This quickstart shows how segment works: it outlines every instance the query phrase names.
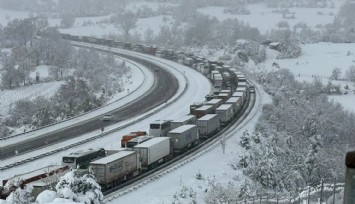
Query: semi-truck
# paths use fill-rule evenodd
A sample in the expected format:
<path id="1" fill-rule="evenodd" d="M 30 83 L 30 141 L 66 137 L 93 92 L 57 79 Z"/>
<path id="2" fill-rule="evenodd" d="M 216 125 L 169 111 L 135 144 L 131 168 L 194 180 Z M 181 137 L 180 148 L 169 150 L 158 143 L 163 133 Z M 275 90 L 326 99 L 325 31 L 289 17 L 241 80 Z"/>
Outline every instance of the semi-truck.
<path id="1" fill-rule="evenodd" d="M 178 153 L 183 152 L 192 147 L 198 144 L 199 140 L 198 130 L 196 125 L 184 125 L 179 127 L 168 132 L 168 138 L 169 136 L 172 140 L 173 144 L 173 149 L 174 153 Z"/>
<path id="2" fill-rule="evenodd" d="M 197 120 L 197 124 L 200 136 L 200 137 L 204 138 L 208 137 L 212 135 L 219 130 L 220 126 L 219 116 L 216 114 L 208 114 L 204 116 Z"/>
<path id="3" fill-rule="evenodd" d="M 89 168 L 94 174 L 96 178 L 98 184 L 99 184 L 105 189 L 110 188 L 114 186 L 139 174 L 141 168 L 140 161 L 140 156 L 137 152 L 133 151 L 121 151 L 117 153 L 92 162 L 90 162 Z"/>

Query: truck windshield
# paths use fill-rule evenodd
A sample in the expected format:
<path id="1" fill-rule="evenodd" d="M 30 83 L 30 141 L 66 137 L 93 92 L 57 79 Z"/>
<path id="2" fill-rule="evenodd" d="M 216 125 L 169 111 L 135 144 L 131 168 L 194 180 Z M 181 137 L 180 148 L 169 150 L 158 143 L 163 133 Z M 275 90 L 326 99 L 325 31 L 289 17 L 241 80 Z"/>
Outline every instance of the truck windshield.
<path id="1" fill-rule="evenodd" d="M 150 129 L 160 129 L 160 124 L 150 124 Z"/>
<path id="2" fill-rule="evenodd" d="M 70 157 L 63 157 L 63 163 L 74 163 L 75 159 L 76 158 Z"/>

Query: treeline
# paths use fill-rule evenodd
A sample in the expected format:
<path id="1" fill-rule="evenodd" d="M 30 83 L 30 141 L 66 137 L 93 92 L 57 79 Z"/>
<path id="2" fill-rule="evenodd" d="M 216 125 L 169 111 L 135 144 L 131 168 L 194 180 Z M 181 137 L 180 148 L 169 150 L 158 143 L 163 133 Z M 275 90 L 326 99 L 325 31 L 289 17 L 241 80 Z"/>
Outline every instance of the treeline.
<path id="1" fill-rule="evenodd" d="M 116 12 L 123 8 L 128 2 L 132 2 L 132 0 L 102 0 L 98 1 L 94 0 L 77 0 L 73 1 L 69 0 L 33 0 L 29 1 L 25 0 L 0 0 L 0 7 L 2 8 L 14 10 L 21 10 L 26 11 L 43 13 L 44 15 L 49 12 L 61 14 L 73 14 L 77 17 L 107 15 Z"/>
<path id="2" fill-rule="evenodd" d="M 257 124 L 254 132 L 245 131 L 239 142 L 245 150 L 238 163 L 234 165 L 242 169 L 245 174 L 257 183 L 259 192 L 273 191 L 297 193 L 297 190 L 306 186 L 317 186 L 323 178 L 326 182 L 342 182 L 344 177 L 344 160 L 346 151 L 354 147 L 355 141 L 355 115 L 344 110 L 341 105 L 330 101 L 325 93 L 325 88 L 318 79 L 311 83 L 298 83 L 287 69 L 257 75 L 257 81 L 263 85 L 266 91 L 273 96 L 273 102 L 263 106 L 262 115 Z"/>

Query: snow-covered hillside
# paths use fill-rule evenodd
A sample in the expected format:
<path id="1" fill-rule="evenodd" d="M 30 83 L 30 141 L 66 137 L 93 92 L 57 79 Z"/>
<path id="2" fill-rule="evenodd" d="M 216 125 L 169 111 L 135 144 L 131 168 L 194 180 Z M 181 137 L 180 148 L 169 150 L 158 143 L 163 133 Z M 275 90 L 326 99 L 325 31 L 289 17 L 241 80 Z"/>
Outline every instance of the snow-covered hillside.
<path id="1" fill-rule="evenodd" d="M 272 65 L 275 61 L 281 68 L 289 69 L 295 76 L 297 80 L 302 81 L 312 82 L 316 77 L 320 79 L 325 86 L 330 81 L 334 84 L 339 84 L 343 93 L 345 91 L 344 86 L 349 85 L 348 95 L 331 95 L 330 98 L 333 99 L 343 105 L 347 110 L 355 112 L 355 92 L 354 94 L 355 84 L 352 82 L 340 80 L 331 80 L 332 70 L 337 67 L 341 69 L 341 74 L 340 78 L 345 78 L 345 74 L 348 68 L 355 65 L 355 44 L 346 44 L 324 43 L 318 43 L 316 44 L 309 44 L 301 45 L 302 49 L 302 54 L 299 58 L 289 59 L 276 59 L 278 52 L 270 49 L 267 50 L 267 60 L 263 63 L 257 66 L 257 69 L 275 70 L 279 69 Z"/>

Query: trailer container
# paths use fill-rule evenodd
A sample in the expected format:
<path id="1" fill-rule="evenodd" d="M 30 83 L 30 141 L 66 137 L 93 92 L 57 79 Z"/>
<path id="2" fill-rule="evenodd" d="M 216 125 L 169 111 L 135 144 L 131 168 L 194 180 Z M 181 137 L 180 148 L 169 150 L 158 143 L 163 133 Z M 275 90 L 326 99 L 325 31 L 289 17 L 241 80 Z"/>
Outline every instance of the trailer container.
<path id="1" fill-rule="evenodd" d="M 224 102 L 228 100 L 229 96 L 229 94 L 225 93 L 220 93 L 214 97 L 217 99 L 222 99 L 223 101 Z"/>
<path id="2" fill-rule="evenodd" d="M 137 152 L 140 156 L 141 157 L 141 161 L 142 169 L 147 170 L 159 165 L 161 163 L 162 163 L 170 158 L 171 152 L 172 152 L 171 141 L 169 137 L 155 137 L 143 143 L 137 145 L 133 147 L 133 150 Z"/>
<path id="3" fill-rule="evenodd" d="M 195 115 L 195 110 L 203 106 L 204 104 L 201 102 L 196 102 L 191 105 L 190 106 L 190 114 Z"/>
<path id="4" fill-rule="evenodd" d="M 137 145 L 147 141 L 155 137 L 153 136 L 141 136 L 134 138 L 128 141 L 127 142 L 125 147 L 128 148 L 132 148 Z"/>
<path id="5" fill-rule="evenodd" d="M 214 74 L 214 77 L 213 82 L 214 86 L 222 86 L 223 82 L 223 78 L 221 74 L 217 73 L 219 74 Z"/>
<path id="6" fill-rule="evenodd" d="M 191 58 L 184 58 L 183 63 L 183 64 L 187 66 L 192 67 L 192 66 L 194 62 L 195 61 Z"/>
<path id="7" fill-rule="evenodd" d="M 230 97 L 232 93 L 232 91 L 227 89 L 223 89 L 225 90 L 221 90 L 220 93 L 227 93 L 228 95 L 228 97 Z"/>
<path id="8" fill-rule="evenodd" d="M 242 97 L 242 98 L 243 103 L 246 99 L 247 90 L 246 87 L 239 87 L 238 85 L 238 87 L 233 94 L 234 97 Z"/>
<path id="9" fill-rule="evenodd" d="M 204 115 L 214 113 L 214 109 L 212 105 L 204 105 L 200 107 L 196 109 L 195 108 L 194 114 L 196 117 L 197 118 L 203 117 Z"/>
<path id="10" fill-rule="evenodd" d="M 231 104 L 233 105 L 233 109 L 234 113 L 240 112 L 238 111 L 241 109 L 242 103 L 242 97 L 231 97 L 224 103 L 227 104 Z"/>
<path id="11" fill-rule="evenodd" d="M 217 113 L 215 114 L 218 114 L 221 124 L 223 125 L 227 123 L 232 119 L 234 114 L 233 111 L 233 106 L 230 104 L 223 104 L 217 108 L 215 112 Z"/>
<path id="12" fill-rule="evenodd" d="M 206 105 L 212 105 L 214 109 L 215 109 L 221 105 L 222 103 L 223 105 L 223 100 L 221 99 L 213 99 L 204 103 Z M 215 97 L 214 95 L 213 97 Z"/>
<path id="13" fill-rule="evenodd" d="M 214 80 L 214 75 L 219 74 L 220 74 L 220 72 L 216 70 L 212 70 L 211 73 L 211 79 Z"/>
<path id="14" fill-rule="evenodd" d="M 199 133 L 200 137 L 204 138 L 212 135 L 216 132 L 217 132 L 220 127 L 220 125 L 219 116 L 216 114 L 208 114 L 197 120 L 197 124 L 199 131 Z"/>
<path id="15" fill-rule="evenodd" d="M 242 82 L 238 81 L 238 87 L 247 87 L 247 82 Z"/>
<path id="16" fill-rule="evenodd" d="M 171 124 L 171 129 L 174 129 L 183 125 L 192 124 L 196 124 L 196 116 L 194 115 L 186 115 L 184 116 L 172 121 Z"/>
<path id="17" fill-rule="evenodd" d="M 137 152 L 133 151 L 120 151 L 120 152 L 92 162 L 90 164 L 90 169 L 94 174 L 96 178 L 97 182 L 101 186 L 105 189 L 115 186 L 122 182 L 135 176 L 139 173 L 141 167 L 140 162 L 140 156 Z"/>
<path id="18" fill-rule="evenodd" d="M 191 147 L 192 147 L 198 144 L 199 140 L 198 130 L 196 125 L 184 125 L 179 127 L 168 132 L 168 137 L 172 138 L 173 146 L 173 151 L 176 153 L 184 152 L 185 151 Z"/>

